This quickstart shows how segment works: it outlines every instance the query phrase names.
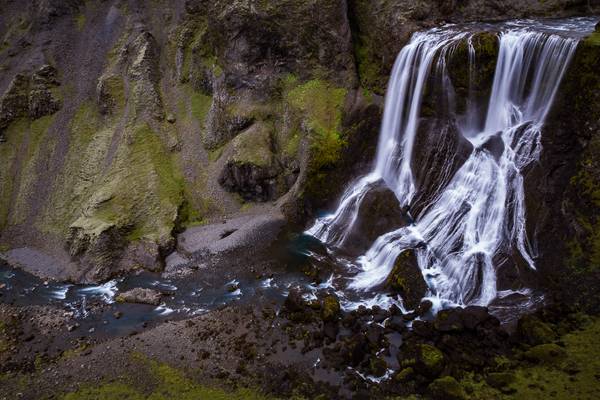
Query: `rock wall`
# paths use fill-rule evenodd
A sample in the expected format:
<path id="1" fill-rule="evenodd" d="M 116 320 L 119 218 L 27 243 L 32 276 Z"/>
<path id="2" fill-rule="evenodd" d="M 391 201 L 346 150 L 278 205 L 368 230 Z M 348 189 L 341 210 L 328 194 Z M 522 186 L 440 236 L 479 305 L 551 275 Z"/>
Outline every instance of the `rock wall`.
<path id="1" fill-rule="evenodd" d="M 0 4 L 0 249 L 34 245 L 72 267 L 67 274 L 73 280 L 97 281 L 135 268 L 162 269 L 165 255 L 175 247 L 175 235 L 189 227 L 250 211 L 265 202 L 282 211 L 290 221 L 304 223 L 317 208 L 336 200 L 347 181 L 369 168 L 376 144 L 384 90 L 395 55 L 414 31 L 447 21 L 468 21 L 523 16 L 561 16 L 587 13 L 598 1 L 432 1 L 286 0 L 274 2 L 185 0 L 144 2 L 129 0 L 95 2 L 47 0 L 32 0 L 25 5 L 17 0 Z"/>

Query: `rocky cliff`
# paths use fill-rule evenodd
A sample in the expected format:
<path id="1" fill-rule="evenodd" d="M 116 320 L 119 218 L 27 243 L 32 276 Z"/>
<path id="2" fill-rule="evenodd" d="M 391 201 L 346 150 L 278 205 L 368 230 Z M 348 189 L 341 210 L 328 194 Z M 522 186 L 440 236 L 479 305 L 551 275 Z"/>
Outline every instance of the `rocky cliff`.
<path id="1" fill-rule="evenodd" d="M 514 17 L 582 15 L 600 10 L 597 1 L 559 0 L 548 1 L 444 0 L 411 2 L 382 0 L 244 1 L 148 1 L 120 0 L 100 2 L 37 0 L 29 2 L 5 1 L 0 5 L 0 222 L 0 244 L 4 250 L 26 246 L 37 247 L 63 263 L 61 278 L 95 281 L 136 268 L 162 269 L 165 256 L 175 248 L 177 235 L 188 228 L 240 214 L 282 213 L 290 222 L 303 222 L 317 208 L 336 198 L 345 183 L 364 169 L 373 156 L 386 81 L 396 54 L 414 31 L 446 22 L 476 21 Z M 576 188 L 588 184 L 586 172 L 593 168 L 595 125 L 568 149 L 571 159 L 554 192 L 552 210 L 565 203 L 569 210 L 551 219 L 554 224 L 579 209 L 590 217 L 596 209 L 581 208 L 581 201 L 594 208 L 593 192 Z M 595 35 L 582 45 L 564 89 L 568 100 L 577 96 L 579 106 L 571 111 L 582 118 L 590 115 L 588 96 L 597 96 L 597 91 L 580 92 L 578 84 L 589 89 L 598 78 L 591 55 L 597 43 Z M 561 133 L 588 124 L 575 119 L 569 127 L 564 117 L 556 117 Z M 595 221 L 572 225 L 578 236 L 592 233 Z M 557 105 L 557 115 L 566 113 L 566 105 Z M 563 199 L 562 190 L 569 181 L 571 190 Z M 592 245 L 593 239 L 583 239 L 582 246 Z M 578 159 L 582 149 L 589 158 Z M 579 252 L 575 242 L 568 248 Z"/>

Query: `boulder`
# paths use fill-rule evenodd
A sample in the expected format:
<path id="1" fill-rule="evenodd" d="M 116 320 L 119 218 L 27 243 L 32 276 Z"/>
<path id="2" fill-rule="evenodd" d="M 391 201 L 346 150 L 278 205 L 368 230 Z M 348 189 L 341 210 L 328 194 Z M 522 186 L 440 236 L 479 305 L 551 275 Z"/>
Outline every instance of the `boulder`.
<path id="1" fill-rule="evenodd" d="M 531 348 L 524 353 L 524 358 L 532 362 L 546 364 L 555 364 L 565 359 L 567 355 L 566 350 L 556 344 L 550 343 L 537 345 Z"/>
<path id="2" fill-rule="evenodd" d="M 322 307 L 321 312 L 321 316 L 324 321 L 333 321 L 338 319 L 340 315 L 341 310 L 339 300 L 334 295 L 329 295 L 323 299 Z"/>
<path id="3" fill-rule="evenodd" d="M 432 398 L 436 400 L 464 400 L 468 398 L 463 388 L 458 381 L 454 378 L 450 376 L 444 376 L 433 381 L 428 387 L 428 391 Z"/>
<path id="4" fill-rule="evenodd" d="M 383 182 L 379 181 L 365 194 L 360 207 L 355 224 L 352 230 L 344 242 L 344 250 L 353 255 L 359 255 L 363 254 L 368 250 L 378 237 L 384 234 L 400 228 L 409 224 L 409 219 L 403 211 L 396 196 Z"/>
<path id="5" fill-rule="evenodd" d="M 122 293 L 117 296 L 116 299 L 119 302 L 136 303 L 154 305 L 156 306 L 159 305 L 162 297 L 161 293 L 155 290 L 146 288 L 135 288 L 128 291 Z"/>
<path id="6" fill-rule="evenodd" d="M 392 292 L 400 294 L 406 308 L 413 309 L 418 306 L 428 290 L 428 287 L 418 266 L 415 254 L 413 250 L 406 250 L 398 256 L 391 272 L 386 281 L 386 285 Z"/>
<path id="7" fill-rule="evenodd" d="M 127 60 L 128 64 L 127 70 L 129 79 L 133 87 L 132 92 L 136 115 L 146 115 L 161 122 L 164 118 L 164 110 L 159 88 L 160 76 L 160 70 L 159 66 L 160 56 L 160 51 L 156 40 L 152 34 L 146 31 L 142 31 L 127 48 L 124 54 L 129 56 Z"/>
<path id="8" fill-rule="evenodd" d="M 263 123 L 256 123 L 235 138 L 232 144 L 233 151 L 223 170 L 218 182 L 227 190 L 239 193 L 245 200 L 260 201 L 267 201 L 276 198 L 278 194 L 277 185 L 277 178 L 280 171 L 279 166 L 271 149 L 271 139 L 269 127 Z"/>
<path id="9" fill-rule="evenodd" d="M 420 344 L 416 346 L 415 370 L 423 375 L 430 377 L 436 377 L 441 373 L 444 367 L 444 354 L 434 346 L 426 344 Z"/>

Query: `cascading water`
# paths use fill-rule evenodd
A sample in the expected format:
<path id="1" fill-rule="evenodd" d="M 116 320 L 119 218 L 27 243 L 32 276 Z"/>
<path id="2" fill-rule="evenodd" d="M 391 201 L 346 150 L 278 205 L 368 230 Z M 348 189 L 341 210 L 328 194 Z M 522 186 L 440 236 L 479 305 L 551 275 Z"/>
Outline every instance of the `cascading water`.
<path id="1" fill-rule="evenodd" d="M 464 116 L 457 118 L 462 135 L 472 144 L 472 150 L 462 165 L 444 182 L 440 182 L 432 200 L 421 210 L 412 223 L 380 236 L 366 253 L 357 260 L 359 272 L 351 279 L 349 289 L 364 291 L 380 285 L 389 275 L 399 254 L 412 248 L 429 289 L 428 297 L 438 306 L 476 304 L 487 305 L 497 297 L 497 260 L 499 255 L 515 252 L 534 270 L 534 256 L 527 240 L 523 175 L 525 168 L 538 159 L 541 151 L 541 130 L 565 71 L 577 45 L 578 35 L 562 35 L 544 24 L 512 24 L 504 25 L 498 35 L 499 49 L 494 79 L 486 115 L 482 119 L 477 117 L 477 107 L 470 95 Z M 417 187 L 413 162 L 413 152 L 419 130 L 420 110 L 426 83 L 431 76 L 440 76 L 448 102 L 452 102 L 452 88 L 446 69 L 446 58 L 461 41 L 468 41 L 471 70 L 477 55 L 471 41 L 473 33 L 451 27 L 415 34 L 409 44 L 402 49 L 394 65 L 386 97 L 385 108 L 374 168 L 371 172 L 354 183 L 346 190 L 336 211 L 320 219 L 306 232 L 334 248 L 342 246 L 355 225 L 363 199 L 372 188 L 382 182 L 393 191 L 402 207 L 408 210 L 421 188 Z M 584 20 L 567 26 L 583 32 L 592 30 L 593 21 Z"/>

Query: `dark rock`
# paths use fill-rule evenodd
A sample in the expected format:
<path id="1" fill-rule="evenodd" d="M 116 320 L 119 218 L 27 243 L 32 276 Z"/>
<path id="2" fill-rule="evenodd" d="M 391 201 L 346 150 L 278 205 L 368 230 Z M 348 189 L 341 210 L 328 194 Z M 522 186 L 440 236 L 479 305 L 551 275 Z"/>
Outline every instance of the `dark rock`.
<path id="1" fill-rule="evenodd" d="M 380 344 L 383 338 L 384 329 L 380 326 L 375 324 L 370 324 L 365 333 L 365 336 L 369 343 L 373 348 L 377 348 Z"/>
<path id="2" fill-rule="evenodd" d="M 144 288 L 135 288 L 128 291 L 122 293 L 117 296 L 116 299 L 119 302 L 137 303 L 153 305 L 159 305 L 162 297 L 162 294 L 156 290 Z"/>
<path id="3" fill-rule="evenodd" d="M 11 82 L 8 88 L 0 100 L 0 130 L 4 130 L 9 124 L 20 117 L 24 117 L 28 115 L 28 102 L 29 78 L 26 76 L 18 73 Z"/>
<path id="4" fill-rule="evenodd" d="M 431 323 L 427 321 L 419 320 L 415 320 L 417 321 L 414 321 L 412 326 L 413 330 L 414 333 L 424 338 L 432 338 L 435 334 L 435 329 L 432 323 Z"/>
<path id="5" fill-rule="evenodd" d="M 435 320 L 434 325 L 436 329 L 441 332 L 461 332 L 464 328 L 462 317 L 462 309 L 458 308 L 453 309 L 443 310 L 438 313 Z"/>
<path id="6" fill-rule="evenodd" d="M 335 341 L 339 332 L 339 325 L 337 322 L 333 321 L 326 321 L 323 325 L 323 335 L 332 341 Z"/>
<path id="7" fill-rule="evenodd" d="M 233 154 L 225 166 L 219 179 L 219 183 L 227 190 L 239 193 L 245 200 L 264 201 L 271 200 L 277 197 L 277 177 L 280 171 L 271 149 L 271 140 L 270 131 L 266 124 L 256 123 L 233 140 Z"/>
<path id="8" fill-rule="evenodd" d="M 372 375 L 376 377 L 380 377 L 384 375 L 386 372 L 388 367 L 386 362 L 382 359 L 378 357 L 373 357 L 370 359 L 369 366 L 369 370 L 371 374 Z"/>
<path id="9" fill-rule="evenodd" d="M 376 182 L 365 196 L 362 201 L 356 221 L 352 231 L 346 238 L 344 242 L 344 249 L 349 253 L 355 255 L 363 254 L 373 243 L 380 236 L 409 224 L 409 220 L 404 214 L 394 193 L 381 182 Z"/>
<path id="10" fill-rule="evenodd" d="M 301 292 L 297 289 L 292 289 L 288 294 L 284 302 L 283 306 L 286 311 L 291 312 L 299 312 L 303 311 L 307 308 L 307 304 L 302 296 Z"/>
<path id="11" fill-rule="evenodd" d="M 428 391 L 433 399 L 440 400 L 464 400 L 468 398 L 463 388 L 458 381 L 454 378 L 450 376 L 446 376 L 437 379 L 431 383 L 428 387 Z"/>
<path id="12" fill-rule="evenodd" d="M 441 373 L 444 367 L 444 354 L 434 346 L 426 344 L 420 344 L 416 346 L 416 357 L 415 370 L 424 375 L 431 377 L 436 377 Z"/>
<path id="13" fill-rule="evenodd" d="M 391 272 L 386 281 L 386 285 L 395 293 L 399 293 L 406 308 L 413 309 L 417 307 L 422 299 L 425 295 L 428 287 L 418 266 L 415 254 L 413 250 L 406 250 L 398 256 Z"/>
<path id="14" fill-rule="evenodd" d="M 417 315 L 422 317 L 430 311 L 433 305 L 433 303 L 429 300 L 423 300 L 419 305 L 415 311 Z"/>

